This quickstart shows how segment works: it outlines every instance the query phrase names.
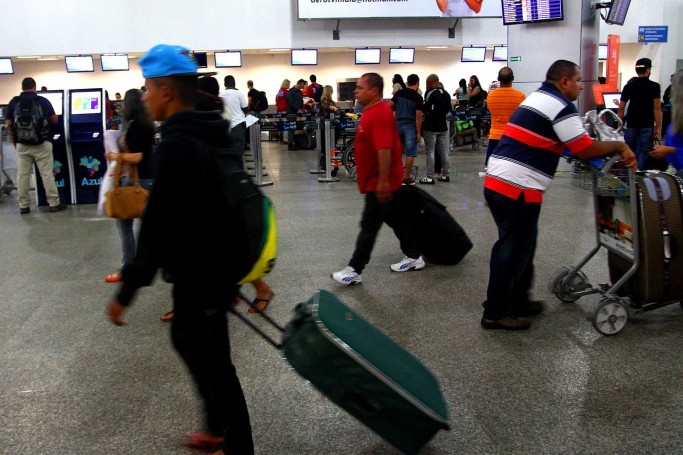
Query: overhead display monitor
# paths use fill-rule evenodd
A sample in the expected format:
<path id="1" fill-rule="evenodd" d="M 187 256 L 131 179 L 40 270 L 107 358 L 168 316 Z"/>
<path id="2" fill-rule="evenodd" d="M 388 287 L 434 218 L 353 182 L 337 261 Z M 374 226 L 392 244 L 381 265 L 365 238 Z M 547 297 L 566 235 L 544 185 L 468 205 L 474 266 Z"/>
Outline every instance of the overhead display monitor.
<path id="1" fill-rule="evenodd" d="M 563 7 L 562 0 L 501 0 L 502 4 L 502 15 L 504 25 L 524 24 L 540 22 L 556 21 L 563 20 Z"/>
<path id="2" fill-rule="evenodd" d="M 206 52 L 192 52 L 193 57 L 194 57 L 197 64 L 198 68 L 207 68 L 207 56 Z"/>
<path id="3" fill-rule="evenodd" d="M 507 55 L 507 46 L 494 46 L 492 61 L 506 61 L 508 60 Z"/>
<path id="4" fill-rule="evenodd" d="M 611 109 L 618 109 L 620 104 L 621 94 L 620 92 L 603 92 L 602 94 L 604 99 L 605 107 Z"/>
<path id="5" fill-rule="evenodd" d="M 291 49 L 291 65 L 318 65 L 318 53 L 317 49 L 299 49 L 301 50 Z"/>
<path id="6" fill-rule="evenodd" d="M 501 5 L 497 0 L 475 1 L 466 2 L 462 1 L 411 0 L 378 1 L 340 0 L 297 0 L 298 20 L 319 19 L 348 19 L 371 18 L 395 18 L 454 17 L 469 18 L 492 17 L 501 17 Z"/>
<path id="7" fill-rule="evenodd" d="M 127 54 L 104 54 L 100 56 L 101 62 L 101 67 L 103 71 L 129 71 L 129 62 Z"/>
<path id="8" fill-rule="evenodd" d="M 355 64 L 379 64 L 381 60 L 381 48 L 364 48 L 362 49 L 355 49 Z"/>
<path id="9" fill-rule="evenodd" d="M 84 91 L 80 92 L 73 92 L 71 95 L 71 108 L 70 115 L 75 115 L 100 114 L 102 111 L 102 95 L 101 91 Z"/>
<path id="10" fill-rule="evenodd" d="M 50 91 L 46 92 L 42 91 L 37 94 L 49 100 L 54 110 L 56 115 L 59 116 L 63 115 L 63 106 L 64 102 L 63 99 L 64 93 L 61 91 Z"/>
<path id="11" fill-rule="evenodd" d="M 461 55 L 461 62 L 485 62 L 486 47 L 463 47 Z"/>
<path id="12" fill-rule="evenodd" d="M 389 63 L 393 64 L 406 63 L 414 63 L 415 48 L 390 48 Z"/>
<path id="13" fill-rule="evenodd" d="M 65 58 L 66 68 L 68 73 L 77 72 L 93 72 L 94 68 L 92 56 L 88 55 L 86 56 L 66 56 Z"/>
<path id="14" fill-rule="evenodd" d="M 598 48 L 598 59 L 601 60 L 606 60 L 608 56 L 608 48 L 607 44 L 600 44 Z"/>
<path id="15" fill-rule="evenodd" d="M 241 51 L 227 51 L 223 52 L 214 52 L 215 68 L 242 67 L 242 62 Z"/>
<path id="16" fill-rule="evenodd" d="M 0 58 L 0 74 L 14 74 L 13 66 L 11 58 Z"/>
<path id="17" fill-rule="evenodd" d="M 630 0 L 612 0 L 612 2 L 607 16 L 605 20 L 606 23 L 610 24 L 623 26 L 625 21 L 629 6 L 630 6 Z"/>

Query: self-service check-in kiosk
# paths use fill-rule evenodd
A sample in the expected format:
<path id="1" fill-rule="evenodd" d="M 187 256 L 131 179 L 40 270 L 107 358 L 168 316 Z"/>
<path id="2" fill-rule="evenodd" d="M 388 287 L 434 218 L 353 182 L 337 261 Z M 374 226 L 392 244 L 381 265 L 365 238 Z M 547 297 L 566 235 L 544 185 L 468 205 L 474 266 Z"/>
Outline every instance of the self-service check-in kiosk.
<path id="1" fill-rule="evenodd" d="M 53 174 L 60 198 L 61 203 L 72 204 L 73 200 L 72 164 L 67 149 L 65 130 L 65 92 L 62 90 L 38 91 L 38 95 L 43 97 L 49 100 L 58 118 L 57 124 L 50 123 L 51 136 L 49 139 L 53 147 Z M 43 182 L 36 167 L 33 172 L 36 177 L 36 192 L 37 204 L 40 206 L 47 206 L 48 204 L 45 194 Z"/>
<path id="2" fill-rule="evenodd" d="M 105 126 L 104 89 L 75 89 L 68 92 L 68 107 L 67 132 L 73 166 L 74 198 L 74 204 L 94 204 L 98 202 L 99 190 L 102 178 L 106 170 L 106 163 L 104 155 L 103 133 Z"/>

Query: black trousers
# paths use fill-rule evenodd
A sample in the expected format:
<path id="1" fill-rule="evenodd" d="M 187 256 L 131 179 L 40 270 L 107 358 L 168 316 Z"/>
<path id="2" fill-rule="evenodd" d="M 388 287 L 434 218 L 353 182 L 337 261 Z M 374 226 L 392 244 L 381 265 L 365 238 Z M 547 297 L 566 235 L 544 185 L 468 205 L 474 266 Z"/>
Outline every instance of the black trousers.
<path id="1" fill-rule="evenodd" d="M 226 454 L 237 455 L 254 455 L 254 450 L 247 404 L 234 366 L 231 360 L 226 313 L 228 305 L 233 302 L 237 289 L 231 286 L 226 290 L 224 286 L 217 286 L 204 282 L 181 283 L 175 282 L 173 290 L 175 316 L 172 322 L 171 336 L 174 347 L 189 369 L 204 404 L 206 427 L 210 433 L 224 437 L 223 450 Z"/>
<path id="2" fill-rule="evenodd" d="M 400 209 L 400 191 L 394 191 L 392 200 L 385 204 L 379 203 L 374 192 L 365 193 L 365 204 L 360 224 L 361 230 L 357 238 L 355 250 L 349 264 L 356 272 L 360 274 L 369 261 L 379 230 L 384 222 L 393 229 L 396 236 L 400 242 L 401 249 L 405 255 L 411 258 L 418 258 L 421 254 L 419 249 L 413 239 L 410 230 Z"/>

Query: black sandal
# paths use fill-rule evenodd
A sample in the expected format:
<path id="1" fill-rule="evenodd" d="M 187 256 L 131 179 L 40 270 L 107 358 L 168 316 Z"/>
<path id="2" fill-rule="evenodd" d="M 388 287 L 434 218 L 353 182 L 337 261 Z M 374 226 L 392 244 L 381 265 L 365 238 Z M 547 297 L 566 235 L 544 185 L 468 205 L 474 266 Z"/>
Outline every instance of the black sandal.
<path id="1" fill-rule="evenodd" d="M 252 301 L 251 305 L 248 309 L 248 313 L 253 313 L 262 312 L 266 310 L 270 303 L 270 302 L 274 297 L 274 292 L 271 292 L 268 298 L 256 298 Z"/>

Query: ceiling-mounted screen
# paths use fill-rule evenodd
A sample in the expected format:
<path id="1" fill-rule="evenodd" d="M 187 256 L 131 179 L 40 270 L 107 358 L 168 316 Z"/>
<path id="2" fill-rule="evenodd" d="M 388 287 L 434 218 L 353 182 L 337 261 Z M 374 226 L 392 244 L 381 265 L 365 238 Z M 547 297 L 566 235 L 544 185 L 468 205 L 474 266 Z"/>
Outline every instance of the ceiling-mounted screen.
<path id="1" fill-rule="evenodd" d="M 563 20 L 563 7 L 562 0 L 501 0 L 502 4 L 502 15 L 504 25 L 509 25 Z"/>
<path id="2" fill-rule="evenodd" d="M 630 0 L 612 0 L 612 2 L 607 16 L 605 20 L 606 23 L 610 24 L 623 26 L 625 21 L 629 6 L 630 6 Z"/>
<path id="3" fill-rule="evenodd" d="M 206 52 L 192 52 L 192 54 L 197 64 L 198 68 L 207 68 L 207 56 Z"/>
<path id="4" fill-rule="evenodd" d="M 492 61 L 506 61 L 508 60 L 507 53 L 507 46 L 494 46 Z"/>
<path id="5" fill-rule="evenodd" d="M 13 66 L 11 58 L 0 58 L 0 74 L 14 74 Z"/>
<path id="6" fill-rule="evenodd" d="M 598 59 L 601 60 L 607 60 L 608 54 L 608 48 L 607 44 L 600 44 L 598 48 Z"/>
<path id="7" fill-rule="evenodd" d="M 461 55 L 461 62 L 485 62 L 486 47 L 463 47 Z"/>
<path id="8" fill-rule="evenodd" d="M 67 72 L 93 72 L 94 68 L 92 56 L 88 55 L 86 56 L 66 56 L 65 60 Z"/>
<path id="9" fill-rule="evenodd" d="M 215 52 L 214 56 L 215 62 L 215 68 L 242 67 L 242 62 L 241 51 L 228 51 L 224 52 Z"/>
<path id="10" fill-rule="evenodd" d="M 291 52 L 291 65 L 318 65 L 318 51 L 315 49 L 304 49 L 300 50 L 293 49 Z"/>
<path id="11" fill-rule="evenodd" d="M 404 63 L 414 63 L 415 48 L 390 48 L 389 63 L 395 64 Z"/>
<path id="12" fill-rule="evenodd" d="M 363 18 L 452 17 L 477 18 L 482 17 L 501 17 L 501 4 L 495 0 L 476 1 L 408 0 L 381 1 L 359 0 L 350 1 L 335 0 L 297 0 L 298 20 L 319 19 L 354 19 Z"/>
<path id="13" fill-rule="evenodd" d="M 379 64 L 381 60 L 381 48 L 364 48 L 362 49 L 355 49 L 355 64 Z"/>
<path id="14" fill-rule="evenodd" d="M 100 56 L 101 60 L 101 67 L 103 71 L 129 71 L 129 62 L 127 54 L 104 54 Z"/>

